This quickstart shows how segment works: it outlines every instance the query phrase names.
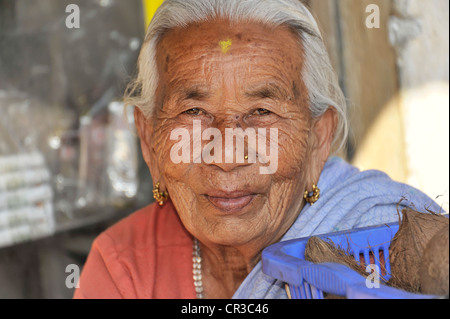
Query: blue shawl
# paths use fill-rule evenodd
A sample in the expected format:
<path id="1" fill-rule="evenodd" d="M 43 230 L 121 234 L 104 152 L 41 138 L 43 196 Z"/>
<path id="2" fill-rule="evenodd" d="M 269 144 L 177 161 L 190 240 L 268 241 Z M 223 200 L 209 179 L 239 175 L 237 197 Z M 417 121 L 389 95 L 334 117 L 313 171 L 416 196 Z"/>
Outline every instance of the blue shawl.
<path id="1" fill-rule="evenodd" d="M 340 158 L 334 157 L 328 160 L 321 174 L 318 185 L 321 192 L 320 199 L 313 205 L 306 204 L 293 225 L 284 236 L 281 241 L 346 230 L 389 223 L 398 222 L 399 218 L 396 205 L 400 202 L 399 210 L 407 206 L 423 212 L 427 209 L 440 214 L 442 209 L 431 199 L 420 191 L 410 186 L 393 181 L 384 173 L 374 170 L 361 172 Z M 245 279 L 234 295 L 234 299 L 280 299 L 287 298 L 283 282 L 270 277 L 263 273 L 260 261 Z"/>

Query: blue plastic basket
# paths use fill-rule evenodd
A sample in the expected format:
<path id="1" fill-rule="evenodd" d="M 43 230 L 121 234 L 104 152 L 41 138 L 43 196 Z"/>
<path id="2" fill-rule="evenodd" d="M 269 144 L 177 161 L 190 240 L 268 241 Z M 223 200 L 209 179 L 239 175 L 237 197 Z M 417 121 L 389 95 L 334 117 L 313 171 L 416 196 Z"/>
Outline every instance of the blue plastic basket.
<path id="1" fill-rule="evenodd" d="M 402 290 L 387 286 L 382 283 L 377 287 L 369 288 L 366 282 L 366 278 L 344 265 L 335 263 L 324 263 L 316 264 L 305 260 L 304 255 L 308 237 L 278 243 L 268 247 L 262 252 L 262 262 L 263 272 L 268 275 L 284 282 L 288 285 L 291 299 L 322 299 L 328 294 L 340 296 L 350 299 L 418 299 L 437 298 L 434 296 L 410 293 Z M 349 253 L 359 262 L 363 262 L 367 265 L 370 264 L 370 255 L 373 254 L 376 265 L 381 269 L 381 259 L 384 258 L 386 273 L 383 277 L 387 281 L 390 277 L 389 246 L 399 227 L 398 223 L 358 229 L 356 230 L 332 233 L 316 236 L 323 239 L 329 240 Z"/>

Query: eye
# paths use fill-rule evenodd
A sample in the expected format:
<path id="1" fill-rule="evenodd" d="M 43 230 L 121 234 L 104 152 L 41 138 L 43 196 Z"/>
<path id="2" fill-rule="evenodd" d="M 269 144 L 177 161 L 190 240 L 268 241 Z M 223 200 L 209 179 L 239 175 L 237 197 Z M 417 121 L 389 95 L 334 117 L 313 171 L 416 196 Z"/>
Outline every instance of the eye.
<path id="1" fill-rule="evenodd" d="M 197 116 L 207 114 L 204 111 L 198 108 L 193 108 L 188 110 L 187 110 L 182 113 L 184 114 L 193 116 Z"/>
<path id="2" fill-rule="evenodd" d="M 256 109 L 252 115 L 257 115 L 261 116 L 270 115 L 272 112 L 266 109 L 262 108 L 257 108 L 259 109 Z"/>

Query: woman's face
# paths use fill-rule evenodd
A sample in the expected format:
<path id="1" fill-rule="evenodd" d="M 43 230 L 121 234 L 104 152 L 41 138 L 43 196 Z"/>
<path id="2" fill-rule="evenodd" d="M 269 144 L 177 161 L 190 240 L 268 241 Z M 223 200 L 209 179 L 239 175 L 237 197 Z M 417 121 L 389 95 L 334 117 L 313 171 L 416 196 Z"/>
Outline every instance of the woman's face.
<path id="1" fill-rule="evenodd" d="M 146 121 L 138 110 L 136 117 L 144 156 L 155 182 L 160 181 L 162 189 L 167 191 L 185 227 L 202 242 L 220 245 L 264 247 L 280 238 L 292 224 L 303 206 L 303 192 L 317 182 L 328 154 L 336 119 L 332 110 L 320 119 L 312 119 L 309 111 L 308 94 L 301 77 L 303 62 L 301 45 L 290 30 L 280 27 L 273 29 L 256 24 L 238 24 L 232 26 L 223 20 L 192 25 L 184 29 L 174 29 L 165 34 L 157 49 L 157 62 L 160 79 L 153 118 Z M 225 159 L 231 150 L 237 152 L 237 140 L 226 142 L 227 130 L 256 132 L 258 144 L 251 143 L 251 136 L 244 139 L 244 153 L 249 159 Z M 263 173 L 263 168 L 271 166 L 271 171 Z M 259 146 L 260 141 L 266 146 L 266 150 Z M 198 152 L 200 145 L 203 157 Z"/>

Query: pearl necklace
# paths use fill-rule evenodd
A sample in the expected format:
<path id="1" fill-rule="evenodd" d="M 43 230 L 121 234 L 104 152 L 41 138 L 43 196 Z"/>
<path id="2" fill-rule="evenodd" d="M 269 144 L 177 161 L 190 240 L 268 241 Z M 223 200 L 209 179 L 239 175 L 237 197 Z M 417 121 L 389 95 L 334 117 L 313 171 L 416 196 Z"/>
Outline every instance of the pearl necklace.
<path id="1" fill-rule="evenodd" d="M 195 238 L 194 237 L 193 250 L 193 272 L 194 286 L 196 294 L 197 299 L 203 299 L 204 297 L 204 291 L 202 279 L 201 262 L 202 261 L 200 247 L 197 239 Z"/>

